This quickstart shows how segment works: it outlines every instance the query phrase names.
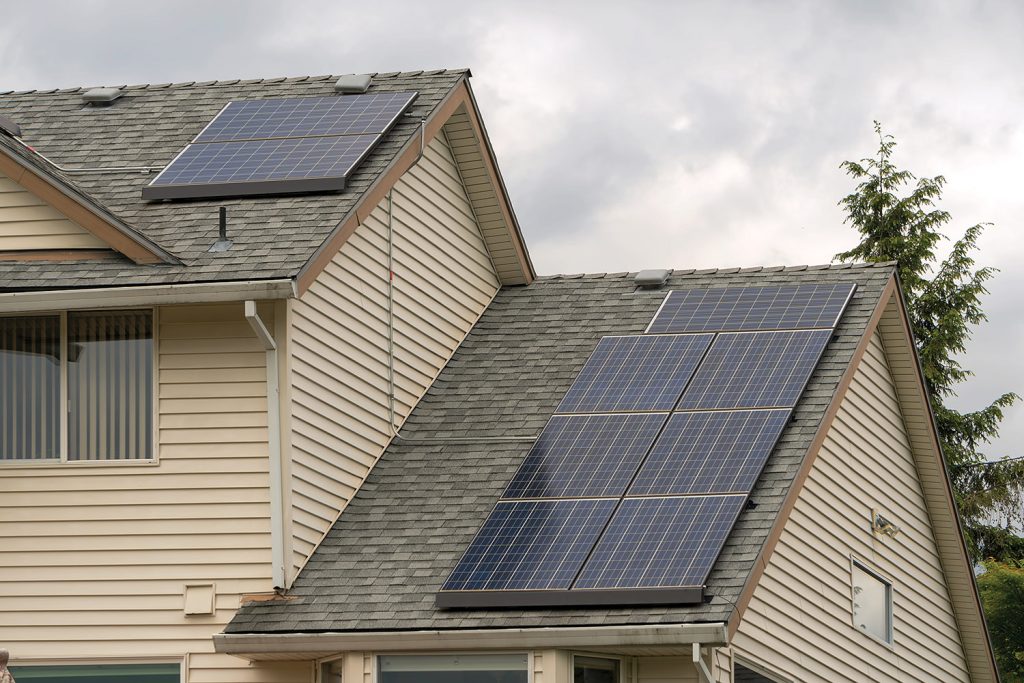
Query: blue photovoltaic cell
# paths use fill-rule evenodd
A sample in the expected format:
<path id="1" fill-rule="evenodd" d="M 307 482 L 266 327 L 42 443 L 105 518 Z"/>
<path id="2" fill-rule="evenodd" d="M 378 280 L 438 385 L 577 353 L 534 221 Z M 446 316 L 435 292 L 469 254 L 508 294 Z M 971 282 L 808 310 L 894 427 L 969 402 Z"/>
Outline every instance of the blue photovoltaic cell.
<path id="1" fill-rule="evenodd" d="M 703 586 L 746 499 L 746 495 L 698 496 L 655 498 L 625 498 L 583 568 L 574 586 L 578 589 L 620 589 Z"/>
<path id="2" fill-rule="evenodd" d="M 656 495 L 749 493 L 774 447 L 791 413 L 789 409 L 676 413 L 672 415 L 629 489 L 629 495 Z"/>
<path id="3" fill-rule="evenodd" d="M 855 288 L 854 284 L 816 284 L 698 289 L 671 291 L 648 328 L 648 333 L 668 333 L 823 328 L 835 327 Z"/>
<path id="4" fill-rule="evenodd" d="M 194 141 L 200 143 L 241 140 L 385 133 L 416 96 L 416 92 L 377 92 L 364 94 L 330 97 L 280 98 L 230 102 Z"/>
<path id="5" fill-rule="evenodd" d="M 373 135 L 262 140 L 189 145 L 153 182 L 152 186 L 191 184 L 210 184 L 322 178 L 344 178 L 372 146 L 378 136 Z"/>
<path id="6" fill-rule="evenodd" d="M 669 411 L 675 404 L 712 339 L 712 334 L 703 335 L 623 336 L 602 338 L 597 347 L 556 409 L 557 413 L 575 413 L 629 411 Z"/>
<path id="7" fill-rule="evenodd" d="M 444 585 L 441 590 L 529 590 L 568 589 L 616 506 L 617 499 L 499 502 Z"/>
<path id="8" fill-rule="evenodd" d="M 679 402 L 677 410 L 685 410 L 770 407 L 794 407 L 832 334 L 832 330 L 805 330 L 801 331 L 747 333 L 725 333 L 718 336 Z"/>
<path id="9" fill-rule="evenodd" d="M 622 495 L 665 421 L 666 414 L 642 414 L 582 415 L 553 416 L 503 494 L 504 499 L 618 496 Z"/>

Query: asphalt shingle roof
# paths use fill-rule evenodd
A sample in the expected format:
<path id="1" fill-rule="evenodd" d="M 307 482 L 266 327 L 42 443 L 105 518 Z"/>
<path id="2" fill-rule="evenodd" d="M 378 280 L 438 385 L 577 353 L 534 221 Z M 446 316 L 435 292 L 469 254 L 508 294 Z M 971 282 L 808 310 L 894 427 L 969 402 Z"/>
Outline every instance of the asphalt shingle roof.
<path id="1" fill-rule="evenodd" d="M 183 261 L 182 265 L 139 266 L 122 257 L 81 261 L 0 261 L 0 289 L 51 288 L 286 278 L 295 275 L 418 130 L 419 124 L 469 72 L 465 70 L 374 74 L 370 91 L 417 90 L 419 97 L 392 130 L 350 177 L 341 193 L 160 202 L 143 202 L 140 191 L 156 174 L 143 172 L 65 173 L 49 170 L 131 227 Z M 22 139 L 61 168 L 164 167 L 230 100 L 282 97 L 332 96 L 335 76 L 153 85 L 125 86 L 125 94 L 110 106 L 86 106 L 80 96 L 85 89 L 0 93 L 0 112 L 22 126 Z M 210 254 L 207 250 L 217 239 L 219 206 L 228 206 L 229 234 L 235 245 L 229 252 Z"/>
<path id="2" fill-rule="evenodd" d="M 835 266 L 675 272 L 664 289 L 638 290 L 628 274 L 571 276 L 538 279 L 532 285 L 502 289 L 408 419 L 401 438 L 391 444 L 298 577 L 286 600 L 245 604 L 225 630 L 229 633 L 243 633 L 535 627 L 711 622 L 726 621 L 785 498 L 886 283 L 893 273 L 891 265 Z M 439 440 L 472 437 L 536 437 L 602 335 L 642 333 L 669 289 L 806 282 L 857 282 L 857 290 L 777 446 L 752 492 L 757 508 L 743 511 L 706 584 L 711 600 L 702 605 L 544 609 L 438 610 L 434 604 L 435 595 L 532 445 L 529 441 L 477 442 Z"/>

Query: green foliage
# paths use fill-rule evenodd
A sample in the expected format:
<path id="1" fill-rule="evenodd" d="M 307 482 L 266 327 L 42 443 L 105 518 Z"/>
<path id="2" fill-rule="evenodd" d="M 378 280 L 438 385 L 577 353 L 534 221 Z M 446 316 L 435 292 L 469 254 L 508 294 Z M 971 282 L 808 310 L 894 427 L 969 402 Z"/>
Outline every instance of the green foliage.
<path id="1" fill-rule="evenodd" d="M 860 244 L 834 258 L 844 261 L 895 261 L 907 303 L 908 313 L 943 449 L 970 549 L 975 558 L 993 557 L 1003 559 L 1024 557 L 1024 541 L 1009 531 L 1024 524 L 1024 459 L 1012 457 L 990 462 L 979 449 L 996 437 L 1005 410 L 1020 398 L 1014 393 L 1004 393 L 982 409 L 964 413 L 948 407 L 944 401 L 956 395 L 956 387 L 972 375 L 957 359 L 965 352 L 972 328 L 987 319 L 980 304 L 986 283 L 996 271 L 988 267 L 975 268 L 974 254 L 986 224 L 973 225 L 953 244 L 948 256 L 940 261 L 935 251 L 946 238 L 941 230 L 952 220 L 949 213 L 936 207 L 946 180 L 941 176 L 919 179 L 909 171 L 895 168 L 891 160 L 896 143 L 892 136 L 884 134 L 878 121 L 874 128 L 879 137 L 878 157 L 842 163 L 841 168 L 858 183 L 854 191 L 839 203 L 847 213 L 846 221 L 860 232 Z"/>
<path id="2" fill-rule="evenodd" d="M 985 562 L 985 572 L 978 577 L 978 585 L 993 642 L 993 648 L 1004 683 L 1024 683 L 1024 621 L 1021 617 L 1021 607 L 1024 603 L 1024 569 L 1021 562 L 1002 563 L 990 560 Z"/>

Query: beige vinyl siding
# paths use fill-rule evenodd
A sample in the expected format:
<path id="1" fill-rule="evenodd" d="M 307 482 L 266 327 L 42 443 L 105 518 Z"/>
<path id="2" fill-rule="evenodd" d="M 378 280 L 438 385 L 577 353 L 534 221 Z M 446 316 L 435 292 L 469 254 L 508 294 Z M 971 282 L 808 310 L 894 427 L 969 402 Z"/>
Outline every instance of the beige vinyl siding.
<path id="1" fill-rule="evenodd" d="M 170 306 L 157 310 L 157 353 L 158 463 L 95 463 L 0 468 L 0 622 L 0 640 L 17 661 L 50 661 L 56 658 L 181 657 L 188 653 L 190 682 L 309 681 L 308 665 L 288 664 L 268 670 L 213 651 L 212 638 L 234 614 L 240 595 L 270 590 L 270 553 L 265 355 L 237 304 Z M 216 584 L 215 615 L 184 617 L 183 588 L 186 582 Z"/>
<path id="2" fill-rule="evenodd" d="M 966 664 L 917 472 L 891 374 L 880 339 L 874 335 L 853 380 L 732 643 L 738 658 L 747 653 L 753 661 L 763 662 L 787 678 L 803 681 L 969 681 Z M 851 554 L 893 581 L 894 639 L 891 647 L 856 629 L 852 624 L 851 591 Z M 903 529 L 895 539 L 871 534 L 869 516 L 875 507 Z"/>
<path id="3" fill-rule="evenodd" d="M 5 175 L 0 172 L 0 251 L 88 249 L 108 249 L 108 245 L 59 213 Z"/>
<path id="4" fill-rule="evenodd" d="M 362 481 L 391 437 L 388 406 L 387 198 L 371 212 L 305 294 L 291 306 L 291 429 L 292 563 L 299 569 Z M 394 281 L 396 426 L 401 423 L 490 301 L 499 285 L 447 142 L 442 136 L 430 141 L 421 160 L 397 182 L 392 191 Z"/>

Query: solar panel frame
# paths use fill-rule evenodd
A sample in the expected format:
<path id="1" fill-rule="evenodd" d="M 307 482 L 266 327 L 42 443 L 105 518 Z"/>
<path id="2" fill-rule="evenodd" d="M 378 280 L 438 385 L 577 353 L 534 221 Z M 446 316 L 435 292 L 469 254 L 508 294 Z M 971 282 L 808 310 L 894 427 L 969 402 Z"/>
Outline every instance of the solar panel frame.
<path id="1" fill-rule="evenodd" d="M 749 493 L 764 467 L 791 415 L 791 409 L 679 412 L 672 414 L 630 485 L 627 496 L 658 496 L 667 495 Z"/>
<path id="2" fill-rule="evenodd" d="M 568 589 L 618 504 L 618 498 L 521 501 L 499 501 L 443 585 L 441 591 L 500 591 Z M 564 531 L 571 527 L 576 534 L 566 543 Z"/>
<path id="3" fill-rule="evenodd" d="M 720 333 L 676 405 L 676 410 L 708 410 L 717 409 L 795 407 L 832 336 L 832 329 L 761 332 Z M 761 360 L 771 357 L 779 359 L 771 364 L 761 364 Z"/>
<path id="4" fill-rule="evenodd" d="M 672 333 L 727 332 L 769 330 L 823 328 L 834 328 L 856 290 L 855 283 L 805 283 L 794 285 L 770 285 L 751 287 L 726 287 L 682 290 L 673 290 L 668 293 L 645 332 L 649 334 Z"/>
<path id="5" fill-rule="evenodd" d="M 603 337 L 555 410 L 556 414 L 643 411 L 669 411 L 674 406 L 714 338 L 713 334 L 697 335 L 632 335 Z"/>
<path id="6" fill-rule="evenodd" d="M 632 414 L 574 415 L 555 415 L 550 420 L 503 493 L 502 499 L 622 496 L 668 418 L 668 413 L 637 413 Z"/>
<path id="7" fill-rule="evenodd" d="M 712 495 L 638 498 L 624 498 L 581 570 L 572 590 L 581 591 L 591 589 L 637 589 L 703 587 L 713 566 L 747 499 L 747 495 Z"/>

